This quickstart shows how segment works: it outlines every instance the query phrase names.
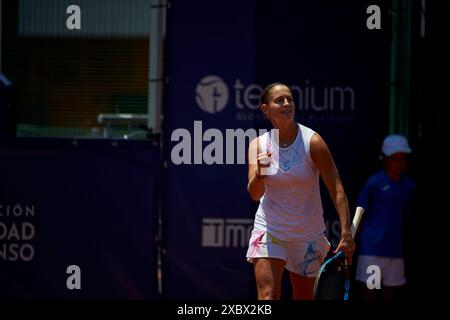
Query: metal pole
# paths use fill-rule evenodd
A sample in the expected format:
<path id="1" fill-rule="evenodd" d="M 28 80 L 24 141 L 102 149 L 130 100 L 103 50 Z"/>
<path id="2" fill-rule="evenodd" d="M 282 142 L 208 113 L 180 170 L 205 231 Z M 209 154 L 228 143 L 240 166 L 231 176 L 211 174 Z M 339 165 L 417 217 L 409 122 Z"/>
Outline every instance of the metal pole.
<path id="1" fill-rule="evenodd" d="M 392 0 L 392 9 L 390 13 L 392 21 L 391 38 L 391 53 L 390 64 L 391 62 L 390 71 L 390 88 L 389 119 L 389 133 L 395 133 L 397 126 L 397 116 L 396 118 L 397 100 L 398 81 L 397 72 L 397 55 L 398 39 L 399 27 L 398 29 L 399 21 L 399 0 Z"/>
<path id="2" fill-rule="evenodd" d="M 163 86 L 166 80 L 163 71 L 163 61 L 164 43 L 166 23 L 166 11 L 170 5 L 166 0 L 152 0 L 151 10 L 151 24 L 149 58 L 149 82 L 148 105 L 148 117 L 147 128 L 154 133 L 159 134 L 159 138 L 160 156 L 164 164 L 163 139 L 163 135 L 161 131 Z M 163 231 L 162 227 L 163 223 L 163 188 L 158 188 L 158 233 L 156 238 L 157 254 L 157 271 L 158 291 L 161 296 L 163 293 L 163 274 L 162 270 L 163 258 L 165 254 L 165 250 L 163 246 Z M 164 171 L 167 167 L 163 165 L 162 169 L 163 171 L 162 176 L 164 176 Z M 163 179 L 161 176 L 161 182 L 163 185 Z"/>
<path id="3" fill-rule="evenodd" d="M 393 0 L 391 15 L 392 19 L 391 42 L 391 49 L 390 88 L 389 119 L 389 133 L 400 133 L 405 135 L 409 135 L 409 128 L 411 101 L 410 97 L 411 81 L 411 48 L 412 26 L 412 2 L 409 0 Z"/>
<path id="4" fill-rule="evenodd" d="M 148 103 L 148 119 L 147 128 L 154 133 L 160 133 L 161 111 L 164 78 L 163 71 L 163 42 L 165 34 L 165 20 L 167 5 L 165 0 L 151 0 L 151 25 L 149 47 L 149 80 Z"/>
<path id="5" fill-rule="evenodd" d="M 426 0 L 421 0 L 420 14 L 421 18 L 420 29 L 421 38 L 423 38 L 425 37 L 426 27 Z"/>
<path id="6" fill-rule="evenodd" d="M 402 26 L 401 30 L 402 34 L 402 54 L 400 55 L 401 59 L 400 63 L 401 65 L 401 96 L 399 125 L 399 132 L 407 136 L 409 135 L 410 110 L 411 104 L 410 94 L 411 92 L 411 53 L 412 15 L 412 1 L 408 0 L 402 0 L 402 18 L 401 22 Z"/>

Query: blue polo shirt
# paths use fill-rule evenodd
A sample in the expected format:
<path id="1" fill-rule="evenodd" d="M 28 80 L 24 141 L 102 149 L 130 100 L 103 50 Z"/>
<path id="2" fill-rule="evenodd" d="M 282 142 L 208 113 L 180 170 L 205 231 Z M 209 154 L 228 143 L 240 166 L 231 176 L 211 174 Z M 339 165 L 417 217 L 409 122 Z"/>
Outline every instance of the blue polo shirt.
<path id="1" fill-rule="evenodd" d="M 409 177 L 404 174 L 398 182 L 391 180 L 387 175 L 384 170 L 381 170 L 369 178 L 358 197 L 357 205 L 362 206 L 365 210 L 359 237 L 358 244 L 360 254 L 389 257 L 403 257 L 404 220 L 405 216 L 412 214 L 413 204 L 413 193 L 415 189 L 415 182 Z"/>

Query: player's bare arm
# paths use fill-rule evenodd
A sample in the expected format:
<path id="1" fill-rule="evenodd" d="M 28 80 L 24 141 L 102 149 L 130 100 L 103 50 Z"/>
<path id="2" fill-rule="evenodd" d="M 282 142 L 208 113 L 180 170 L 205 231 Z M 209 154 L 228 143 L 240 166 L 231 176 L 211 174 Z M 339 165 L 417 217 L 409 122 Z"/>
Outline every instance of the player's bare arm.
<path id="1" fill-rule="evenodd" d="M 260 166 L 261 168 L 259 149 L 258 142 L 258 138 L 254 138 L 250 143 L 248 153 L 248 182 L 247 189 L 250 194 L 251 198 L 255 201 L 259 201 L 263 195 L 265 190 L 264 183 L 264 176 L 261 175 Z"/>
<path id="2" fill-rule="evenodd" d="M 336 251 L 343 250 L 347 253 L 350 264 L 355 246 L 355 244 L 351 235 L 350 217 L 348 201 L 335 163 L 328 146 L 319 134 L 315 133 L 312 138 L 310 144 L 310 151 L 312 160 L 316 165 L 325 184 L 328 190 L 339 217 L 341 228 L 341 240 L 336 250 Z"/>

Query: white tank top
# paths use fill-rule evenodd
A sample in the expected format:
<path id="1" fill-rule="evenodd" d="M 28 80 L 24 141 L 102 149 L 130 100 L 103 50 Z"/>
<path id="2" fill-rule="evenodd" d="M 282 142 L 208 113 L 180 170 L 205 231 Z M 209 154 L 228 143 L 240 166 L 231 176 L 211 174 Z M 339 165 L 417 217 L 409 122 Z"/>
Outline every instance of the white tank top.
<path id="1" fill-rule="evenodd" d="M 310 156 L 310 141 L 315 131 L 298 123 L 299 129 L 295 141 L 289 146 L 285 148 L 278 147 L 277 141 L 274 137 L 275 129 L 267 132 L 259 137 L 260 148 L 261 152 L 270 151 L 272 160 L 270 166 L 270 175 L 265 176 L 265 192 L 261 199 L 255 218 L 254 229 L 265 231 L 278 238 L 285 241 L 296 240 L 312 240 L 325 233 L 325 227 L 320 193 L 319 172 Z"/>

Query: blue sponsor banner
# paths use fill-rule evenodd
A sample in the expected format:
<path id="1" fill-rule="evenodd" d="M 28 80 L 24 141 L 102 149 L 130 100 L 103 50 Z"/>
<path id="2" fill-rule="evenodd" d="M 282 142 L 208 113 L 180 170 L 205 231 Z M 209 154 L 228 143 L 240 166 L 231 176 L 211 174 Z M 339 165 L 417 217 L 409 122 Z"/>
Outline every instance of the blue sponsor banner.
<path id="1" fill-rule="evenodd" d="M 0 193 L 0 296 L 11 298 L 40 299 L 158 299 L 157 265 L 155 237 L 157 229 L 158 189 L 160 174 L 159 149 L 148 142 L 98 141 L 59 139 L 12 139 L 0 141 L 1 176 Z"/>
<path id="2" fill-rule="evenodd" d="M 164 217 L 164 242 L 166 250 L 163 273 L 163 295 L 167 298 L 238 299 L 257 298 L 252 265 L 246 262 L 245 255 L 257 204 L 251 201 L 246 189 L 247 185 L 246 149 L 252 135 L 270 127 L 258 108 L 258 101 L 264 85 L 280 80 L 291 86 L 297 109 L 297 120 L 317 131 L 324 137 L 333 153 L 351 201 L 373 166 L 377 155 L 370 154 L 387 130 L 387 90 L 388 66 L 387 29 L 370 33 L 366 26 L 366 7 L 356 1 L 344 4 L 329 2 L 259 1 L 173 1 L 168 22 L 168 71 L 170 80 L 164 126 L 166 170 L 165 174 Z M 325 215 L 330 239 L 335 246 L 340 233 L 335 211 L 323 189 Z M 241 141 L 234 136 L 247 137 Z"/>
<path id="3" fill-rule="evenodd" d="M 246 262 L 245 254 L 255 208 L 246 191 L 246 145 L 233 142 L 233 131 L 226 138 L 226 130 L 253 128 L 255 112 L 259 92 L 244 96 L 243 87 L 254 82 L 255 1 L 233 1 L 174 1 L 169 12 L 168 26 L 169 76 L 170 80 L 167 112 L 165 114 L 165 145 L 168 168 L 166 173 L 165 212 L 164 223 L 166 255 L 163 277 L 163 295 L 167 298 L 199 298 L 203 299 L 244 298 L 251 296 L 254 289 L 252 265 Z M 227 144 L 233 145 L 234 156 L 225 151 Z M 189 147 L 179 152 L 183 142 Z M 211 142 L 218 146 L 213 152 Z M 180 165 L 180 154 L 185 161 Z"/>
<path id="4" fill-rule="evenodd" d="M 389 17 L 390 4 L 386 1 L 351 1 L 339 2 L 326 0 L 312 1 L 281 1 L 257 1 L 256 52 L 261 53 L 255 56 L 256 82 L 261 83 L 269 83 L 275 81 L 282 81 L 290 85 L 296 106 L 296 117 L 297 121 L 317 131 L 327 143 L 333 155 L 353 212 L 357 193 L 369 175 L 379 167 L 377 150 L 381 148 L 381 142 L 388 131 L 389 109 L 388 95 L 389 91 L 390 26 Z M 340 233 L 339 224 L 327 190 L 322 186 L 322 195 L 328 235 L 333 245 L 337 246 Z M 370 15 L 366 11 L 371 4 L 380 7 L 381 29 L 369 30 L 366 23 Z M 269 23 L 266 18 L 272 12 L 279 12 L 282 7 L 283 17 Z M 267 42 L 270 38 L 279 45 L 269 46 Z"/>

